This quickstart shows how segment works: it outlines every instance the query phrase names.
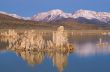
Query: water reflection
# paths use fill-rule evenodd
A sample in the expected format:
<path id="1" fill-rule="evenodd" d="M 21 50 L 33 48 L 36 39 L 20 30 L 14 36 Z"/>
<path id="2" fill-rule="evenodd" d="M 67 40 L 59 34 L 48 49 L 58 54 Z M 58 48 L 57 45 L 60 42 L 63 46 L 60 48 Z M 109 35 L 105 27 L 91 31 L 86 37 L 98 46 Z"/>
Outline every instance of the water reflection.
<path id="1" fill-rule="evenodd" d="M 90 38 L 90 42 L 89 40 L 87 41 L 82 42 L 78 44 L 77 43 L 77 47 L 75 51 L 77 55 L 78 54 L 80 56 L 84 57 L 85 56 L 92 56 L 98 54 L 109 54 L 110 52 L 110 46 L 109 42 L 110 44 L 109 36 L 108 36 L 104 38 L 100 38 L 100 36 L 98 37 L 94 39 L 95 38 L 91 39 Z"/>
<path id="2" fill-rule="evenodd" d="M 62 53 L 64 52 L 52 51 L 47 51 L 49 52 L 43 51 L 34 51 L 20 50 L 15 50 L 16 54 L 22 58 L 24 60 L 30 65 L 33 66 L 37 64 L 41 64 L 43 62 L 45 55 L 49 55 L 47 56 L 52 59 L 53 65 L 54 66 L 58 68 L 59 72 L 62 72 L 64 68 L 67 64 L 67 60 L 68 58 L 69 52 L 66 52 Z"/>
<path id="3" fill-rule="evenodd" d="M 52 32 L 51 34 L 52 34 L 51 38 L 48 38 L 47 40 L 47 34 L 44 32 L 39 32 L 41 31 L 36 32 L 35 30 L 28 30 L 20 32 L 18 32 L 15 30 L 10 30 L 3 32 L 2 31 L 0 36 L 1 38 L 1 42 L 8 42 L 8 45 L 6 45 L 6 49 L 10 51 L 13 51 L 24 60 L 30 65 L 32 65 L 41 64 L 44 59 L 45 55 L 47 55 L 51 58 L 54 65 L 58 68 L 59 72 L 62 72 L 67 62 L 67 58 L 69 53 L 73 52 L 74 48 L 74 46 L 68 42 L 68 38 L 67 33 L 62 26 L 58 28 L 57 31 Z"/>
<path id="4" fill-rule="evenodd" d="M 68 61 L 68 58 L 69 54 L 73 52 L 80 56 L 85 57 L 83 56 L 87 56 L 94 55 L 100 53 L 107 54 L 105 53 L 110 53 L 110 47 L 109 43 L 110 41 L 108 37 L 110 37 L 110 36 L 104 37 L 103 38 L 98 35 L 92 35 L 94 36 L 89 35 L 87 36 L 81 33 L 81 37 L 80 35 L 74 35 L 72 31 L 72 33 L 65 31 L 63 26 L 61 26 L 55 31 L 47 32 L 43 31 L 31 30 L 11 30 L 1 31 L 0 33 L 0 37 L 1 43 L 6 43 L 4 48 L 6 48 L 5 50 L 13 51 L 14 52 L 24 60 L 28 63 L 28 64 L 33 66 L 37 64 L 41 64 L 45 58 L 46 55 L 50 58 L 52 59 L 53 65 L 57 67 L 59 71 L 60 72 L 62 72 L 66 66 Z"/>
<path id="5" fill-rule="evenodd" d="M 28 64 L 33 66 L 33 65 L 42 63 L 43 60 L 45 55 L 45 52 L 41 52 L 40 50 L 40 52 L 36 51 L 37 52 L 33 51 L 21 50 L 15 50 L 16 54 L 22 58 L 24 59 L 22 60 L 25 60 Z"/>
<path id="6" fill-rule="evenodd" d="M 108 45 L 108 42 L 103 42 L 103 39 L 101 38 L 99 38 L 99 42 L 96 44 L 99 48 L 103 48 Z"/>

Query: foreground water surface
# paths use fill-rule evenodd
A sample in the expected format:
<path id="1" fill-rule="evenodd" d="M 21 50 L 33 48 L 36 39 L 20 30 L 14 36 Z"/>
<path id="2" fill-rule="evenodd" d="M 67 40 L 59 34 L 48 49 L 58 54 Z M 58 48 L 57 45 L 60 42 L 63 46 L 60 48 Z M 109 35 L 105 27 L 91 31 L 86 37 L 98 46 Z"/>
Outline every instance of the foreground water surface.
<path id="1" fill-rule="evenodd" d="M 110 72 L 110 36 L 109 34 L 101 33 L 88 33 L 68 31 L 60 31 L 62 30 L 56 31 L 52 31 L 26 30 L 1 30 L 0 33 L 0 72 Z"/>

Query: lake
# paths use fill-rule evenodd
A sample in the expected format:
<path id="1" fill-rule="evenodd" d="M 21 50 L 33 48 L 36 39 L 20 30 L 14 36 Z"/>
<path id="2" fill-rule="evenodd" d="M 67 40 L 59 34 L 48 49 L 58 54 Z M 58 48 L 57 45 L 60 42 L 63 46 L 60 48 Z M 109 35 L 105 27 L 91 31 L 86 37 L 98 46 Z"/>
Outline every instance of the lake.
<path id="1" fill-rule="evenodd" d="M 110 72 L 110 33 L 99 32 L 93 31 L 95 32 L 90 31 L 84 32 L 86 31 L 64 31 L 60 30 L 60 29 L 55 31 L 37 30 L 20 30 L 8 29 L 6 30 L 0 30 L 0 72 Z"/>

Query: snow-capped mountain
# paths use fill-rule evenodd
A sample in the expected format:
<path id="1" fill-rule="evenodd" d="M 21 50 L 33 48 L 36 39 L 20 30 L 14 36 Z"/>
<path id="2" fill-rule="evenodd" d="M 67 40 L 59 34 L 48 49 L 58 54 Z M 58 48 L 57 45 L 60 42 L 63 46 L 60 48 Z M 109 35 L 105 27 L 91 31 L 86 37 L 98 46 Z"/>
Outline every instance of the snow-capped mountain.
<path id="1" fill-rule="evenodd" d="M 70 13 L 65 13 L 61 10 L 57 9 L 53 10 L 51 10 L 47 12 L 43 12 L 33 16 L 32 19 L 32 20 L 37 21 L 47 21 L 58 20 L 62 18 L 67 18 L 72 17 L 72 14 Z"/>
<path id="2" fill-rule="evenodd" d="M 110 13 L 108 12 L 99 12 L 88 10 L 83 10 L 81 9 L 73 13 L 65 13 L 64 11 L 57 9 L 53 9 L 55 10 L 51 10 L 46 12 L 42 12 L 34 15 L 35 16 L 29 17 L 25 17 L 19 16 L 15 14 L 12 14 L 0 11 L 0 14 L 4 14 L 12 17 L 25 20 L 40 21 L 47 21 L 45 22 L 60 20 L 65 19 L 63 20 L 68 19 L 73 19 L 73 22 L 75 20 L 82 23 L 86 23 L 97 24 L 110 24 Z"/>
<path id="3" fill-rule="evenodd" d="M 98 12 L 87 10 L 81 10 L 83 9 L 77 11 L 73 14 L 73 18 L 76 18 L 74 19 L 81 17 L 91 20 L 94 19 L 100 20 L 98 21 L 105 22 L 106 23 L 110 21 L 110 13 L 104 12 Z"/>
<path id="4" fill-rule="evenodd" d="M 30 20 L 30 17 L 23 17 L 16 14 L 7 13 L 7 12 L 0 11 L 0 14 L 2 14 L 10 16 L 18 19 L 29 20 Z"/>
<path id="5" fill-rule="evenodd" d="M 101 22 L 107 23 L 110 22 L 110 13 L 106 12 L 97 12 L 89 10 L 82 10 L 82 9 L 77 11 L 73 13 L 66 13 L 61 10 L 57 9 L 53 10 L 51 10 L 47 12 L 43 12 L 33 16 L 31 19 L 34 21 L 49 21 L 58 20 L 64 18 L 71 18 L 76 19 L 82 17 L 80 18 L 84 18 L 88 20 L 95 20 L 95 19 Z"/>

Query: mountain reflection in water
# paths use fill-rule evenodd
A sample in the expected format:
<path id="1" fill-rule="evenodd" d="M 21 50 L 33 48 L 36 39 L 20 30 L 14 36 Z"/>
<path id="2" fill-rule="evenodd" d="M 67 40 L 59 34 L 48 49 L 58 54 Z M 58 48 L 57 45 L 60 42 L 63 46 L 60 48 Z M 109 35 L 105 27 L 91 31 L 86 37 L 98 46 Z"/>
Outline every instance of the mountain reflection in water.
<path id="1" fill-rule="evenodd" d="M 57 67 L 59 71 L 60 72 L 62 72 L 64 68 L 65 67 L 66 67 L 68 61 L 68 57 L 70 53 L 74 53 L 78 55 L 83 57 L 84 56 L 94 55 L 100 53 L 107 54 L 105 53 L 110 53 L 110 46 L 109 44 L 110 40 L 108 39 L 109 35 L 105 37 L 106 36 L 94 35 L 87 35 L 89 36 L 84 35 L 80 35 L 76 36 L 71 33 L 61 29 L 59 27 L 57 31 L 52 31 L 46 32 L 46 31 L 28 30 L 9 30 L 1 31 L 0 33 L 0 37 L 1 43 L 5 43 L 6 48 L 5 46 L 2 50 L 1 48 L 1 52 L 6 50 L 8 51 L 12 51 L 14 52 L 24 60 L 30 65 L 32 65 L 41 64 L 45 58 L 46 55 L 50 58 L 52 59 L 53 65 Z"/>

